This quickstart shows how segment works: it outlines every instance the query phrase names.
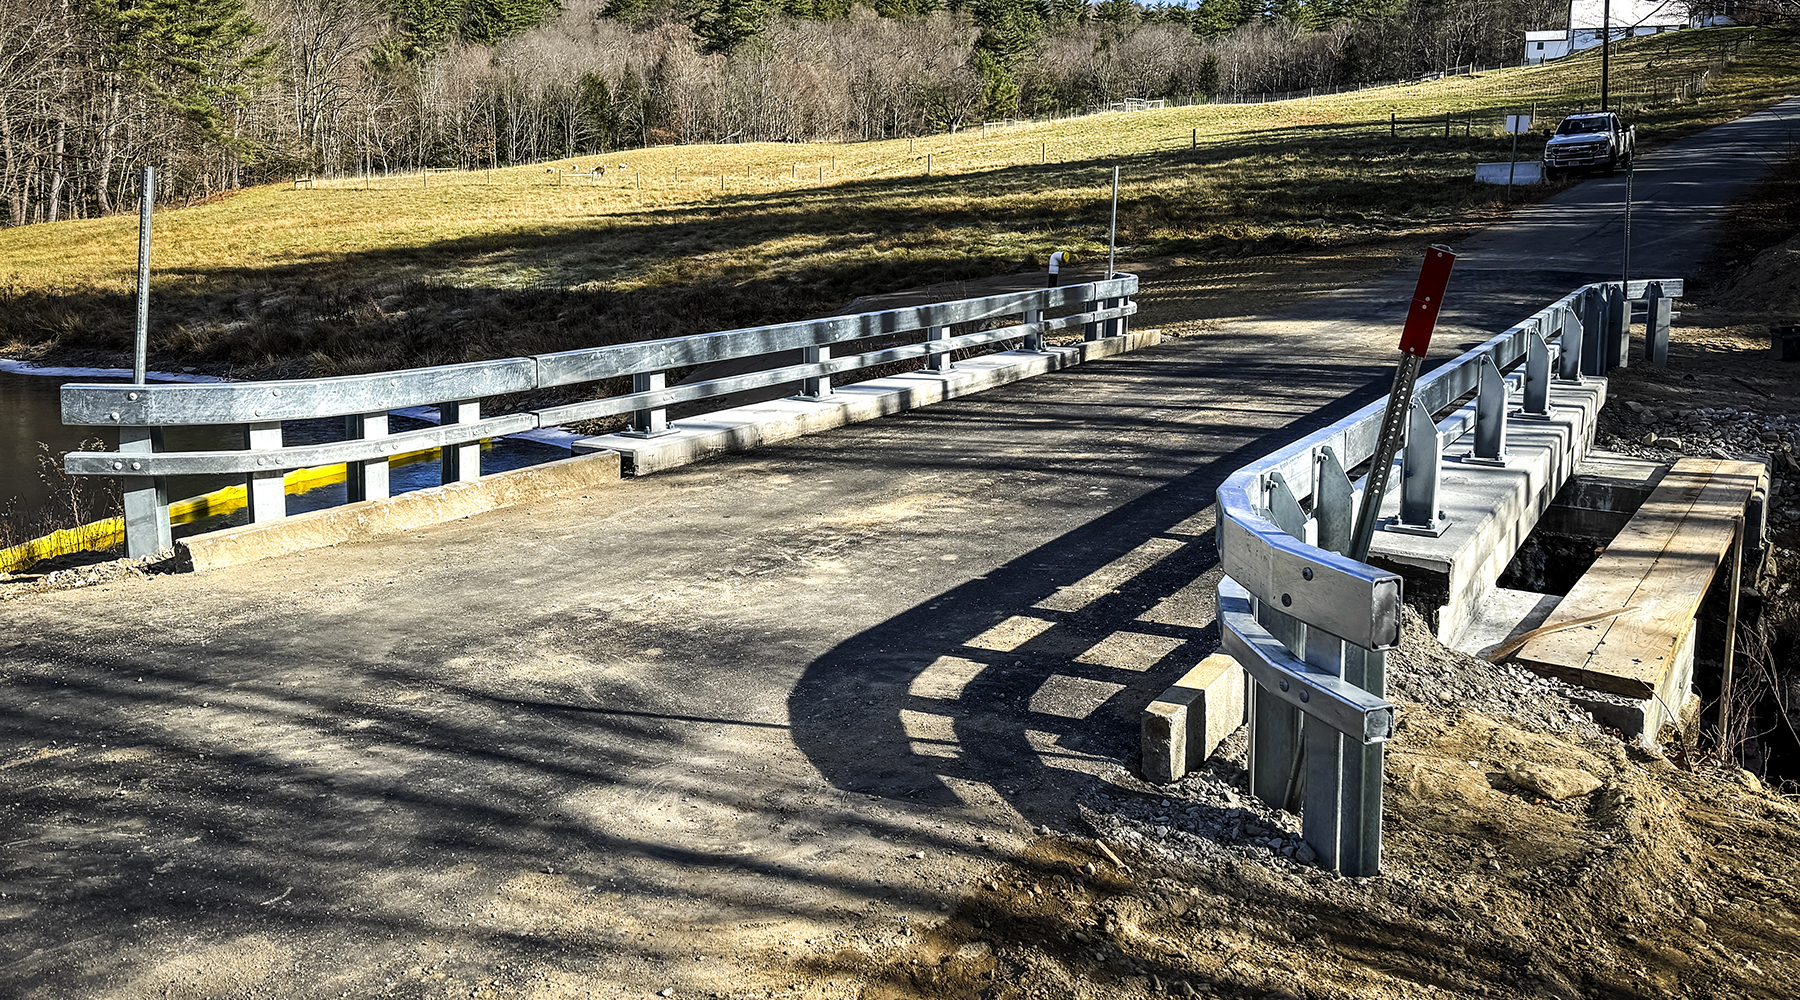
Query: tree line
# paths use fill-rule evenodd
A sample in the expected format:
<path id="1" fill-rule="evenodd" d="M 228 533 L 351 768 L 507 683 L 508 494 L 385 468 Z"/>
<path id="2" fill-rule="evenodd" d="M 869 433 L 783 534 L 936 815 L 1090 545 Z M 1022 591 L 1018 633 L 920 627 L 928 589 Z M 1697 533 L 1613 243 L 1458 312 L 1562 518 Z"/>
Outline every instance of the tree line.
<path id="1" fill-rule="evenodd" d="M 1526 28 L 1557 27 L 1567 20 L 1566 0 L 1201 0 L 1194 6 L 1148 6 L 1131 0 L 95 0 L 7 0 L 0 4 L 0 225 L 104 215 L 135 205 L 138 167 L 155 164 L 164 200 L 199 200 L 250 183 L 291 176 L 517 164 L 660 143 L 865 140 L 939 132 L 986 120 L 1081 113 L 1131 98 L 1198 99 L 1399 79 L 1461 65 L 1516 60 Z"/>

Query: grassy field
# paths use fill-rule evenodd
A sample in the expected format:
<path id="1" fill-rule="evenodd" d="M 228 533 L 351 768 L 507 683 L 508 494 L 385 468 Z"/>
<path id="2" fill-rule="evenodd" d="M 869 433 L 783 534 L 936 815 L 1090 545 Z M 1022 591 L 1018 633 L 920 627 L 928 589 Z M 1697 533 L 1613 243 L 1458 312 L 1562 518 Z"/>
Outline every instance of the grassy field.
<path id="1" fill-rule="evenodd" d="M 1275 253 L 1317 252 L 1476 223 L 1504 212 L 1499 190 L 1471 183 L 1472 164 L 1507 157 L 1504 114 L 1538 109 L 1540 133 L 1520 146 L 1521 158 L 1535 156 L 1557 113 L 1594 105 L 1579 95 L 1597 91 L 1597 53 L 1554 64 L 1275 104 L 1180 108 L 970 130 L 956 135 L 849 145 L 764 144 L 659 147 L 493 171 L 332 180 L 257 188 L 215 203 L 157 212 L 155 223 L 152 366 L 195 367 L 241 375 L 341 373 L 541 352 L 790 319 L 830 310 L 861 294 L 1037 268 L 1059 247 L 1096 261 L 1104 252 L 1111 167 L 1121 167 L 1121 256 L 1212 260 Z M 0 356 L 119 362 L 130 348 L 137 219 L 129 215 L 0 231 Z M 1800 63 L 1750 28 L 1684 32 L 1616 47 L 1613 91 L 1631 109 L 1633 81 L 1685 79 L 1739 41 L 1743 54 L 1697 100 L 1633 109 L 1646 147 L 1769 104 L 1800 89 Z M 1388 118 L 1455 118 L 1450 139 L 1434 124 L 1389 137 Z"/>

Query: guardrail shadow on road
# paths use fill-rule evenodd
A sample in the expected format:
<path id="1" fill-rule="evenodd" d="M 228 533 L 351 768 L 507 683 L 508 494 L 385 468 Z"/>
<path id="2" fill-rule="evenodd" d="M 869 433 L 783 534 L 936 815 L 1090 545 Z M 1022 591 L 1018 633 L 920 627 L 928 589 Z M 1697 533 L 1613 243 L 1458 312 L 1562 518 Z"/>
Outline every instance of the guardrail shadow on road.
<path id="1" fill-rule="evenodd" d="M 1061 824 L 1072 814 L 1070 803 L 1106 780 L 1097 771 L 1135 766 L 1138 712 L 1173 677 L 1219 647 L 1209 580 L 1218 568 L 1212 519 L 1216 491 L 1227 475 L 1296 436 L 1338 420 L 1372 399 L 1375 382 L 1284 427 L 1248 436 L 1226 453 L 946 593 L 937 595 L 851 638 L 810 663 L 787 703 L 795 742 L 835 788 L 941 808 L 962 802 L 964 782 L 989 786 L 1030 822 Z M 1311 401 L 1343 391 L 1344 367 L 1269 365 L 1271 396 L 1297 404 L 1262 408 L 1263 414 L 1305 413 Z M 1207 381 L 1243 379 L 1245 365 L 1234 363 L 1194 377 L 1195 398 L 1206 398 Z M 962 415 L 922 410 L 909 418 L 964 422 Z M 1091 651 L 1123 641 L 1125 647 L 1083 660 Z M 1095 662 L 1120 654 L 1136 660 L 1128 665 Z M 1112 362 L 1107 374 L 1123 378 L 1126 363 Z"/>

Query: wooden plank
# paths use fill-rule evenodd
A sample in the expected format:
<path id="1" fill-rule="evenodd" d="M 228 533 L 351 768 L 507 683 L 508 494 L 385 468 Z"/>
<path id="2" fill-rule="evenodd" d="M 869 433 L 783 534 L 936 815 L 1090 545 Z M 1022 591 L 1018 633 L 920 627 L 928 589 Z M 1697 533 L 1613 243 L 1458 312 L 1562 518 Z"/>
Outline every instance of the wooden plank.
<path id="1" fill-rule="evenodd" d="M 1544 628 L 1563 626 L 1589 614 L 1630 606 L 1643 578 L 1672 539 L 1682 518 L 1690 511 L 1704 489 L 1706 476 L 1718 462 L 1704 459 L 1699 467 L 1683 466 L 1681 472 L 1671 470 L 1609 546 L 1545 620 Z M 1520 661 L 1529 661 L 1556 670 L 1556 675 L 1583 683 L 1579 676 L 1589 657 L 1615 623 L 1617 618 L 1596 622 L 1584 627 L 1561 630 L 1526 644 L 1519 654 Z"/>
<path id="2" fill-rule="evenodd" d="M 1632 613 L 1543 636 L 1525 644 L 1517 657 L 1524 666 L 1599 690 L 1647 699 L 1660 685 L 1732 539 L 1735 526 L 1752 494 L 1762 486 L 1766 471 L 1762 464 L 1708 459 L 1682 459 L 1674 467 L 1625 528 L 1553 612 L 1545 627 L 1573 621 L 1600 608 L 1632 606 Z"/>
<path id="3" fill-rule="evenodd" d="M 1619 619 L 1592 656 L 1588 665 L 1589 671 L 1656 689 L 1674 662 L 1676 650 L 1695 617 L 1730 546 L 1746 506 L 1766 472 L 1761 463 L 1721 462 L 1712 474 L 1705 492 L 1684 520 L 1679 533 L 1657 561 L 1638 591 L 1639 613 Z"/>

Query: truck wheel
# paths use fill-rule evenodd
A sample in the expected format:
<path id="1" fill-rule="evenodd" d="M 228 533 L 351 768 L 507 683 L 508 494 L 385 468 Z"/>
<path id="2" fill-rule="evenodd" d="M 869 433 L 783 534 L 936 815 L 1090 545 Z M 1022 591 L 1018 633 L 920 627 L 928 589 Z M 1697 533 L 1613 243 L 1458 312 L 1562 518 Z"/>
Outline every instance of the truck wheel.
<path id="1" fill-rule="evenodd" d="M 1553 182 L 1561 180 L 1562 172 L 1556 168 L 1547 166 L 1543 170 L 1545 180 L 1548 182 Z"/>
<path id="2" fill-rule="evenodd" d="M 1609 177 L 1614 176 L 1618 167 L 1618 159 L 1616 156 L 1608 159 L 1604 171 L 1604 175 Z"/>

